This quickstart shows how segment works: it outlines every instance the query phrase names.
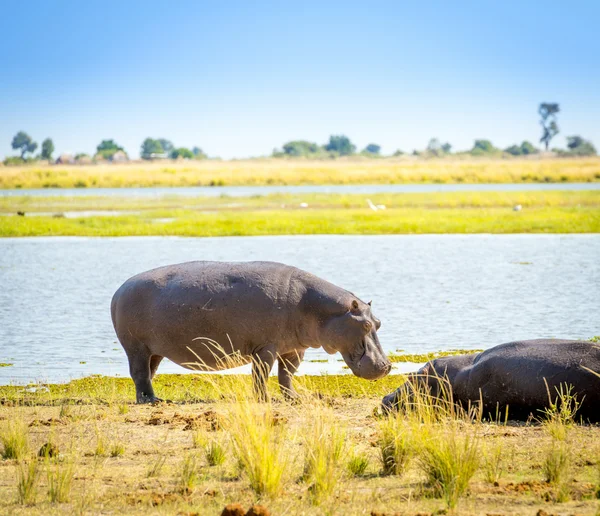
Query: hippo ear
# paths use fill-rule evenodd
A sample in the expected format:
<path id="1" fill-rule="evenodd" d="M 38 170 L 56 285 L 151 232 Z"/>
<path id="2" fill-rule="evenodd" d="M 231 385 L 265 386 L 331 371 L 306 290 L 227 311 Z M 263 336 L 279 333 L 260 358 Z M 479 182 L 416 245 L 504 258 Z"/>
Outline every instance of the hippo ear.
<path id="1" fill-rule="evenodd" d="M 358 310 L 359 306 L 357 300 L 355 299 L 352 301 L 351 310 L 354 311 Z"/>
<path id="2" fill-rule="evenodd" d="M 370 300 L 367 304 L 370 306 L 372 306 L 372 300 Z"/>

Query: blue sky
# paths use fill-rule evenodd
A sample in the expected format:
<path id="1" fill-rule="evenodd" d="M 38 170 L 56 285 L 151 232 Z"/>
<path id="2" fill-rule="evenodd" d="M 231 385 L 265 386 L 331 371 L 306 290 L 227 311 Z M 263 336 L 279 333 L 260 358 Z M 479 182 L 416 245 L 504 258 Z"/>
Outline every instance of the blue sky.
<path id="1" fill-rule="evenodd" d="M 542 101 L 560 102 L 559 133 L 552 145 L 564 146 L 566 135 L 579 134 L 600 146 L 600 40 L 597 29 L 600 1 L 583 0 L 573 5 L 563 1 L 510 1 L 348 2 L 174 1 L 28 1 L 26 10 L 17 2 L 3 2 L 0 11 L 0 47 L 4 58 L 0 72 L 0 156 L 11 155 L 10 141 L 17 130 L 25 130 L 39 143 L 50 135 L 58 152 L 93 152 L 100 139 L 113 138 L 135 157 L 144 137 L 166 137 L 179 146 L 199 146 L 210 155 L 227 158 L 265 155 L 293 138 L 324 143 L 330 134 L 346 134 L 361 148 L 373 141 L 386 153 L 424 147 L 432 136 L 451 143 L 456 150 L 471 148 L 474 138 L 487 138 L 500 147 L 527 139 L 537 143 L 540 133 L 536 106 Z"/>

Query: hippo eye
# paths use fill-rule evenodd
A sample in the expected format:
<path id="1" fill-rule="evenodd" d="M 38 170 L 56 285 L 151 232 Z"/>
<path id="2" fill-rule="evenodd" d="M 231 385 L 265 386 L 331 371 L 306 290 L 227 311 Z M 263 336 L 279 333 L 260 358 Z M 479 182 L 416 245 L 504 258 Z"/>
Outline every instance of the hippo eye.
<path id="1" fill-rule="evenodd" d="M 381 321 L 379 319 L 375 319 L 375 321 L 376 329 L 379 330 L 381 326 Z"/>
<path id="2" fill-rule="evenodd" d="M 371 331 L 372 326 L 371 322 L 367 321 L 365 321 L 365 323 L 363 325 L 364 330 L 367 332 Z"/>

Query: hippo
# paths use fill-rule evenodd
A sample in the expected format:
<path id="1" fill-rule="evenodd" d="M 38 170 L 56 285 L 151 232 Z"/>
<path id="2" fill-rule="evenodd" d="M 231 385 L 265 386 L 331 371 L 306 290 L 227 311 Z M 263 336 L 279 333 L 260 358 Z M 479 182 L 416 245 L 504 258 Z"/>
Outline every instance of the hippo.
<path id="1" fill-rule="evenodd" d="M 448 397 L 450 385 L 453 402 L 465 407 L 482 402 L 483 415 L 491 417 L 508 414 L 508 419 L 525 421 L 532 417 L 539 417 L 555 402 L 560 390 L 572 385 L 572 393 L 581 404 L 577 417 L 590 422 L 600 422 L 600 346 L 591 342 L 553 339 L 540 339 L 505 343 L 476 354 L 452 356 L 434 359 L 416 372 L 409 375 L 407 381 L 394 392 L 383 398 L 382 409 L 386 411 L 396 408 L 402 400 L 409 400 L 414 389 L 424 387 L 435 397 Z"/>
<path id="2" fill-rule="evenodd" d="M 165 357 L 186 368 L 206 371 L 230 368 L 233 364 L 252 363 L 253 384 L 258 397 L 266 400 L 266 379 L 277 359 L 279 387 L 286 398 L 295 398 L 291 380 L 308 348 L 323 348 L 329 355 L 339 351 L 347 365 L 356 376 L 371 380 L 378 379 L 390 373 L 391 365 L 380 344 L 377 333 L 382 323 L 371 312 L 371 302 L 364 303 L 352 293 L 295 267 L 273 262 L 231 262 L 196 261 L 161 267 L 133 276 L 118 289 L 112 298 L 111 313 L 115 331 L 128 357 L 131 376 L 135 384 L 137 403 L 161 401 L 154 394 L 152 380 L 161 361 Z"/>

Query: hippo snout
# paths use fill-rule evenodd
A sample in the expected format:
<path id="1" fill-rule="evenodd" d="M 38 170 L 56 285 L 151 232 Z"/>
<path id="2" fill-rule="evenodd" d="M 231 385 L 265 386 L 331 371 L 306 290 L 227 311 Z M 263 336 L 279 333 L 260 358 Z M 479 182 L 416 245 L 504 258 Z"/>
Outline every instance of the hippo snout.
<path id="1" fill-rule="evenodd" d="M 359 364 L 358 370 L 354 373 L 359 377 L 370 380 L 376 380 L 384 377 L 389 374 L 392 368 L 392 364 L 387 360 L 384 362 L 374 362 L 362 360 Z"/>

